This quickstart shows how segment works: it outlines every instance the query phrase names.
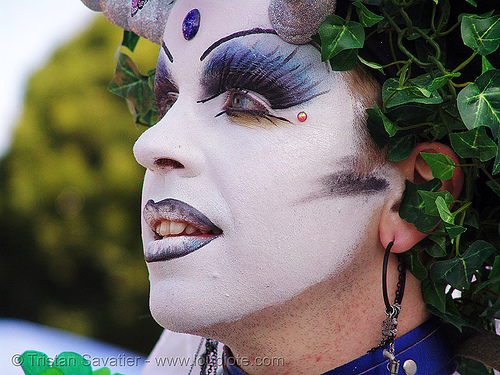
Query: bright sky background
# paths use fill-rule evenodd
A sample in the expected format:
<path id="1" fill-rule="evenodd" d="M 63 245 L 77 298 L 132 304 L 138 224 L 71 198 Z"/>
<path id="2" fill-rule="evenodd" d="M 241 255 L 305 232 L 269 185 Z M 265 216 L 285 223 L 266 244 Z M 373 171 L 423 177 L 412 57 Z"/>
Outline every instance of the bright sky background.
<path id="1" fill-rule="evenodd" d="M 31 74 L 46 63 L 52 52 L 59 46 L 83 29 L 91 20 L 95 13 L 86 8 L 80 0 L 0 0 L 0 39 L 2 54 L 0 61 L 1 82 L 0 87 L 0 155 L 4 154 L 9 145 L 13 126 L 21 111 L 25 86 Z"/>

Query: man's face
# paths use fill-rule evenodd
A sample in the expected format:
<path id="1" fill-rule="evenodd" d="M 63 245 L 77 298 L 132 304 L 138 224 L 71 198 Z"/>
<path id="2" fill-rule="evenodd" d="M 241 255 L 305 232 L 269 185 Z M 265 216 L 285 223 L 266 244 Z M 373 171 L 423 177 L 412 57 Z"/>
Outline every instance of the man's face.
<path id="1" fill-rule="evenodd" d="M 136 143 L 134 150 L 137 160 L 147 168 L 143 192 L 143 241 L 151 282 L 151 309 L 156 320 L 168 329 L 190 332 L 219 323 L 234 321 L 261 309 L 282 303 L 315 284 L 348 268 L 356 248 L 389 189 L 388 166 L 381 167 L 376 174 L 361 177 L 353 168 L 359 158 L 358 139 L 354 126 L 356 103 L 347 86 L 345 75 L 331 72 L 327 64 L 320 61 L 320 52 L 312 45 L 297 46 L 286 43 L 273 33 L 267 14 L 268 1 L 239 2 L 229 1 L 194 1 L 177 1 L 168 20 L 157 69 L 156 95 L 159 107 L 166 113 L 159 123 L 145 132 Z M 201 14 L 199 31 L 191 41 L 183 38 L 182 27 L 185 16 L 195 7 Z M 297 120 L 300 111 L 308 115 L 304 122 Z"/>

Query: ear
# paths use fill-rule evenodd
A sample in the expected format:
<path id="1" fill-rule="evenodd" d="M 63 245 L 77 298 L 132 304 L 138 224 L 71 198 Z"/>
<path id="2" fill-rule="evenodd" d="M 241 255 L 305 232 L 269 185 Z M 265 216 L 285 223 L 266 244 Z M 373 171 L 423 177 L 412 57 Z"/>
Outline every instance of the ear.
<path id="1" fill-rule="evenodd" d="M 414 225 L 403 220 L 399 215 L 399 208 L 404 191 L 399 191 L 387 199 L 382 210 L 379 228 L 380 241 L 385 248 L 389 242 L 394 241 L 391 252 L 400 253 L 407 251 L 428 235 L 418 231 Z M 432 143 L 422 143 L 416 146 L 411 155 L 407 159 L 393 164 L 404 178 L 414 183 L 422 183 L 433 179 L 432 173 L 430 168 L 420 154 L 421 152 L 432 153 L 441 153 L 451 158 L 455 164 L 459 164 L 459 158 L 451 148 L 445 145 L 436 142 Z M 455 168 L 453 176 L 450 180 L 442 180 L 442 188 L 439 190 L 448 190 L 453 196 L 456 199 L 460 193 L 463 183 L 463 171 L 459 168 Z"/>

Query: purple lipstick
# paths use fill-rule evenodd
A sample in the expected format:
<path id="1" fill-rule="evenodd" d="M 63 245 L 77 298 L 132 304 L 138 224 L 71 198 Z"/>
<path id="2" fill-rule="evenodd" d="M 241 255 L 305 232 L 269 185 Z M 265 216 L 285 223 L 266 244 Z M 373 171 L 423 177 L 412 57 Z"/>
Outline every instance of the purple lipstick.
<path id="1" fill-rule="evenodd" d="M 143 211 L 143 216 L 145 221 L 150 228 L 154 235 L 154 240 L 148 243 L 145 248 L 145 260 L 148 262 L 153 262 L 169 260 L 182 257 L 201 248 L 222 234 L 222 230 L 210 221 L 206 216 L 196 209 L 184 202 L 170 198 L 155 203 L 153 200 L 149 200 L 146 204 Z"/>

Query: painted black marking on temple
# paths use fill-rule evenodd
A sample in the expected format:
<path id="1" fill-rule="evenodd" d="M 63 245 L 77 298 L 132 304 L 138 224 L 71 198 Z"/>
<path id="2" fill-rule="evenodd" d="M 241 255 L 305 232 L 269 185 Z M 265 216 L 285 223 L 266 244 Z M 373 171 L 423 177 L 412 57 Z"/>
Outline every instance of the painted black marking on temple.
<path id="1" fill-rule="evenodd" d="M 172 55 L 168 48 L 164 42 L 165 41 L 162 41 L 161 46 L 166 55 L 172 64 L 174 61 L 173 57 Z"/>
<path id="2" fill-rule="evenodd" d="M 244 36 L 255 34 L 272 34 L 277 35 L 276 31 L 272 29 L 253 28 L 255 29 L 240 31 L 229 35 L 220 39 L 212 44 L 200 57 L 200 61 L 202 61 L 216 48 L 222 44 L 232 39 Z"/>
<path id="3" fill-rule="evenodd" d="M 340 172 L 338 173 L 334 173 L 327 176 L 322 179 L 322 184 L 326 187 L 323 191 L 319 193 L 320 197 L 331 196 L 331 195 L 338 196 L 345 196 L 368 195 L 378 193 L 387 190 L 389 187 L 389 182 L 385 179 L 372 176 L 361 176 L 357 174 L 349 172 Z"/>

